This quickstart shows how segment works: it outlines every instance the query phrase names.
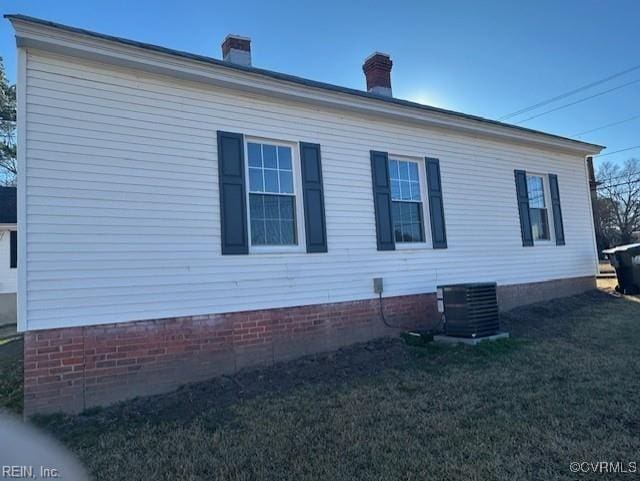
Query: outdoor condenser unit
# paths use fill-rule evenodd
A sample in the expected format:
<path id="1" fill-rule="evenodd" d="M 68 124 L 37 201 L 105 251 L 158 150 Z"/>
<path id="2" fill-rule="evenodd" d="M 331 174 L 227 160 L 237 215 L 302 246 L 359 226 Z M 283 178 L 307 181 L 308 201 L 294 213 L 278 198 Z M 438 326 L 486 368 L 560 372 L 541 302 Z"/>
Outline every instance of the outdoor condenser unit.
<path id="1" fill-rule="evenodd" d="M 470 283 L 468 284 L 457 284 L 437 287 L 438 311 L 444 314 L 444 329 L 447 336 L 474 338 L 495 335 L 499 330 L 499 313 L 497 299 L 497 283 Z"/>

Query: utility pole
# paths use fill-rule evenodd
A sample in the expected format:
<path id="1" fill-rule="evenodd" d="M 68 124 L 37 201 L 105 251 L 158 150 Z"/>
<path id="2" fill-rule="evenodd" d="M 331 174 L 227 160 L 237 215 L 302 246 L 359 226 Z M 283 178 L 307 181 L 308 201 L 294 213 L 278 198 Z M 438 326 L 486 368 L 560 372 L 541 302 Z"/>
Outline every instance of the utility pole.
<path id="1" fill-rule="evenodd" d="M 600 229 L 601 223 L 600 224 L 599 214 L 597 206 L 597 183 L 593 163 L 593 156 L 587 156 L 586 158 L 589 180 L 589 185 L 591 201 L 594 223 L 596 242 L 598 250 L 598 256 L 600 256 L 600 248 L 603 247 Z"/>

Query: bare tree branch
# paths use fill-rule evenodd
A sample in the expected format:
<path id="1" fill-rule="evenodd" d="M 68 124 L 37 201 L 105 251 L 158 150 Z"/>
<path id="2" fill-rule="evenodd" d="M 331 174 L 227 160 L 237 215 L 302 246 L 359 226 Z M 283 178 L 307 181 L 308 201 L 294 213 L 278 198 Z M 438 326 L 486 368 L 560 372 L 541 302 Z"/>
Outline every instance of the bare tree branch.
<path id="1" fill-rule="evenodd" d="M 615 164 L 609 161 L 603 162 L 598 170 L 597 177 L 599 185 L 598 190 L 599 197 L 597 205 L 600 222 L 598 227 L 600 236 L 610 245 L 630 243 L 634 241 L 634 233 L 640 232 L 640 159 L 631 158 L 622 164 Z"/>

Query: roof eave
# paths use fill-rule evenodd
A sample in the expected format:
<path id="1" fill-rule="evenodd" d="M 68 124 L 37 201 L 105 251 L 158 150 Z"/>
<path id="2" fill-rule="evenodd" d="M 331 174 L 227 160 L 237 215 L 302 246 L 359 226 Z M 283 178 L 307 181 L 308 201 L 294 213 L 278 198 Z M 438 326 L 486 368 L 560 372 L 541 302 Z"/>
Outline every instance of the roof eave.
<path id="1" fill-rule="evenodd" d="M 398 99 L 383 97 L 361 91 L 304 79 L 257 68 L 237 66 L 220 60 L 96 33 L 20 15 L 5 15 L 15 28 L 18 47 L 33 48 L 85 58 L 177 77 L 270 96 L 355 111 L 432 127 L 458 131 L 473 135 L 497 139 L 586 156 L 600 153 L 604 147 L 495 121 Z"/>

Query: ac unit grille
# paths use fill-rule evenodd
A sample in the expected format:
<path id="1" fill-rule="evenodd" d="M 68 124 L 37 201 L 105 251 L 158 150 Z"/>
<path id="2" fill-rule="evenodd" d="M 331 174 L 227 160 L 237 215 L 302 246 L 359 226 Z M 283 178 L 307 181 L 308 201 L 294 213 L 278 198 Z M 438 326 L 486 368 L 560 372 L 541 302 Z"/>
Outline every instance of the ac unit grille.
<path id="1" fill-rule="evenodd" d="M 499 330 L 499 312 L 497 300 L 497 283 L 474 283 L 472 284 L 460 284 L 437 287 L 442 291 L 445 320 L 445 333 L 450 336 L 465 337 L 480 337 L 496 334 Z"/>

